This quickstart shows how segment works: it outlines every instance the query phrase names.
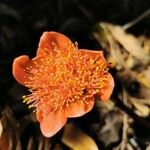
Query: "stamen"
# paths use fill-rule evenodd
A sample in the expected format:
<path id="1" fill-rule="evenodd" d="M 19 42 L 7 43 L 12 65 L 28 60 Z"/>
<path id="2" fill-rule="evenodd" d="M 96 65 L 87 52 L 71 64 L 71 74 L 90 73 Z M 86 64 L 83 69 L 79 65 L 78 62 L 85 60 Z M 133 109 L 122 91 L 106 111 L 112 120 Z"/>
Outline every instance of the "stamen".
<path id="1" fill-rule="evenodd" d="M 29 90 L 32 94 L 23 97 L 23 102 L 29 104 L 29 108 L 35 107 L 42 110 L 47 112 L 52 111 L 62 110 L 69 107 L 72 103 L 76 103 L 78 101 L 82 101 L 87 104 L 89 103 L 88 101 L 91 97 L 97 93 L 99 93 L 101 89 L 105 88 L 107 80 L 108 71 L 107 64 L 100 58 L 102 57 L 90 58 L 87 54 L 83 55 L 78 49 L 78 45 L 76 42 L 74 46 L 71 43 L 67 50 L 67 55 L 62 52 L 59 48 L 56 43 L 52 42 L 53 47 L 54 45 L 55 56 L 52 57 L 51 52 L 43 57 L 38 61 L 33 63 L 35 65 L 29 66 L 24 70 L 30 75 L 29 81 L 25 83 Z"/>

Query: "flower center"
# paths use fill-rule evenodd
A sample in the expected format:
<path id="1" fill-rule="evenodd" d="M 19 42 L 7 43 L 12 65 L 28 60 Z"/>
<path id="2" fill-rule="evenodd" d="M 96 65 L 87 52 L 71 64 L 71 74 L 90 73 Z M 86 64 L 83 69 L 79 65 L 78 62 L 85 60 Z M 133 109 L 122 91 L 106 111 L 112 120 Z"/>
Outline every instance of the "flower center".
<path id="1" fill-rule="evenodd" d="M 84 54 L 79 51 L 76 46 L 70 44 L 70 47 L 64 52 L 53 43 L 55 48 L 53 53 L 46 50 L 45 51 L 44 55 L 34 60 L 32 64 L 28 66 L 25 70 L 29 76 L 29 81 L 25 83 L 31 93 L 30 95 L 24 96 L 24 101 L 31 107 L 35 107 L 39 110 L 45 111 L 47 112 L 67 109 L 70 105 L 79 101 L 83 101 L 84 103 L 88 103 L 88 100 L 96 94 L 100 92 L 106 86 L 108 71 L 107 65 L 101 57 L 100 55 L 95 58 L 90 58 L 89 54 Z"/>

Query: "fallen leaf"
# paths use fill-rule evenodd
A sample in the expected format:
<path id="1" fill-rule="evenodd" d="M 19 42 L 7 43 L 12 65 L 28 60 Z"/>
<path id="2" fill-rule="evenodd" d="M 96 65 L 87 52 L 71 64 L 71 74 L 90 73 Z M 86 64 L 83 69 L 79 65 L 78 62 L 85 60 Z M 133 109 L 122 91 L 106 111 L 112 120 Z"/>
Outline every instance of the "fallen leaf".
<path id="1" fill-rule="evenodd" d="M 148 64 L 150 61 L 150 44 L 149 46 L 150 41 L 148 38 L 144 37 L 136 37 L 133 35 L 128 33 L 120 26 L 102 22 L 102 23 L 99 24 L 99 27 L 95 28 L 96 29 L 93 33 L 93 35 L 95 38 L 107 52 L 107 58 L 113 62 L 113 67 L 117 69 L 117 70 L 126 69 L 124 70 L 136 69 L 134 68 L 139 69 L 139 65 L 141 68 L 145 66 L 142 65 L 148 65 Z"/>
<path id="2" fill-rule="evenodd" d="M 138 111 L 138 113 L 137 111 L 138 115 L 145 117 L 149 116 L 150 112 L 150 108 L 147 106 L 141 103 L 141 101 L 137 99 L 133 98 L 130 97 L 130 101 Z"/>
<path id="3" fill-rule="evenodd" d="M 74 125 L 72 124 L 68 124 L 65 126 L 65 130 L 63 135 L 61 141 L 69 147 L 74 150 L 98 150 L 98 148 L 94 140 L 89 136 L 83 132 L 78 128 Z"/>
<path id="4" fill-rule="evenodd" d="M 123 116 L 122 112 L 116 111 L 118 110 L 114 110 L 110 112 L 105 116 L 104 120 L 104 124 L 103 125 L 99 127 L 99 131 L 97 132 L 98 138 L 99 140 L 103 142 L 105 146 L 107 146 L 111 144 L 119 141 L 120 139 L 120 131 L 122 128 Z"/>
<path id="5" fill-rule="evenodd" d="M 127 68 L 130 69 L 135 68 L 133 67 L 138 66 L 138 61 L 135 59 L 134 58 L 131 54 L 128 54 L 127 59 L 126 57 L 125 63 Z"/>
<path id="6" fill-rule="evenodd" d="M 146 87 L 150 89 L 150 67 L 146 68 L 148 69 L 141 71 L 143 72 L 137 75 L 137 80 Z"/>
<path id="7" fill-rule="evenodd" d="M 114 26 L 109 24 L 108 27 L 113 36 L 124 48 L 126 50 L 132 55 L 136 58 L 140 60 L 140 62 L 145 63 L 143 64 L 147 64 L 150 60 L 150 55 L 147 55 L 144 51 L 143 47 L 140 44 L 140 43 L 136 37 L 131 34 L 125 32 L 121 26 Z"/>

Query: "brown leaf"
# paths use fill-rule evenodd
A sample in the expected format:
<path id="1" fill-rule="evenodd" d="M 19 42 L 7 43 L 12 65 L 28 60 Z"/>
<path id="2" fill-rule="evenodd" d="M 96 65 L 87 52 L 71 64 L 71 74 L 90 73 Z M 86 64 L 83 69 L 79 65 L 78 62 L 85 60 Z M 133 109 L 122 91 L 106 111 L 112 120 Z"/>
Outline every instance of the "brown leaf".
<path id="1" fill-rule="evenodd" d="M 142 71 L 143 72 L 137 75 L 137 80 L 146 87 L 150 89 L 150 65 L 147 69 Z"/>
<path id="2" fill-rule="evenodd" d="M 105 123 L 100 127 L 98 133 L 97 131 L 98 137 L 105 145 L 105 146 L 109 146 L 108 145 L 119 141 L 120 140 L 120 136 L 119 132 L 122 127 L 123 117 L 122 113 L 118 111 L 112 111 L 106 115 L 104 119 L 105 121 Z"/>
<path id="3" fill-rule="evenodd" d="M 62 142 L 72 149 L 75 150 L 98 150 L 98 148 L 94 140 L 86 134 L 83 132 L 78 128 L 74 125 L 73 124 L 70 124 L 66 125 L 64 133 L 61 140 L 62 140 Z"/>
<path id="4" fill-rule="evenodd" d="M 107 58 L 109 58 L 108 60 L 113 63 L 113 67 L 116 67 L 117 70 L 126 69 L 124 70 L 136 69 L 134 68 L 139 69 L 139 65 L 142 68 L 150 62 L 150 44 L 149 46 L 150 41 L 148 38 L 144 37 L 136 37 L 133 35 L 126 32 L 125 31 L 121 26 L 114 25 L 107 23 L 100 23 L 99 25 L 99 29 L 97 26 L 97 30 L 93 33 L 93 35 L 96 39 L 100 43 L 103 48 L 107 50 Z"/>
<path id="5" fill-rule="evenodd" d="M 147 64 L 150 60 L 150 55 L 147 55 L 147 52 L 146 54 L 143 48 L 140 44 L 137 38 L 135 37 L 131 34 L 125 32 L 122 27 L 118 26 L 114 26 L 109 24 L 108 26 L 110 30 L 110 31 L 114 37 L 125 49 L 126 50 L 132 55 L 136 58 L 140 60 L 140 62 L 145 63 L 143 64 Z"/>
<path id="6" fill-rule="evenodd" d="M 130 101 L 138 111 L 138 115 L 145 117 L 149 116 L 150 112 L 150 108 L 147 106 L 143 104 L 142 103 L 140 100 L 133 98 L 130 97 Z"/>

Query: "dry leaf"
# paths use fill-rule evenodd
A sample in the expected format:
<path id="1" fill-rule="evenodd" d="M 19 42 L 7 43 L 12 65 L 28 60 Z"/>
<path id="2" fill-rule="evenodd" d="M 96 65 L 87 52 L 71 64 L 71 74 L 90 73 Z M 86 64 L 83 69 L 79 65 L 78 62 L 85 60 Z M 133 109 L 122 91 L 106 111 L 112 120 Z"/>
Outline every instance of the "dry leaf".
<path id="1" fill-rule="evenodd" d="M 138 61 L 135 60 L 133 56 L 129 54 L 127 58 L 126 59 L 125 63 L 128 69 L 132 69 L 135 65 L 136 67 L 136 63 L 138 66 Z"/>
<path id="2" fill-rule="evenodd" d="M 98 112 L 99 112 L 100 117 L 103 118 L 111 111 L 115 109 L 115 105 L 113 101 L 111 100 L 109 100 L 105 102 L 100 101 L 96 99 L 95 103 L 95 107 L 96 107 Z"/>
<path id="3" fill-rule="evenodd" d="M 121 26 L 117 26 L 107 23 L 100 23 L 98 28 L 97 29 L 93 34 L 97 41 L 100 42 L 101 46 L 105 49 L 107 50 L 107 56 L 113 63 L 113 67 L 116 67 L 117 70 L 125 69 L 126 70 L 132 69 L 136 67 L 136 69 L 140 67 L 145 67 L 141 64 L 147 65 L 150 61 L 150 44 L 149 46 L 150 40 L 144 37 L 136 37 L 133 35 L 125 32 L 125 31 Z"/>
<path id="4" fill-rule="evenodd" d="M 142 105 L 146 105 L 150 106 L 150 99 L 139 99 L 137 100 L 141 102 L 140 103 L 144 104 Z M 133 99 L 133 98 L 132 97 L 132 99 Z"/>
<path id="5" fill-rule="evenodd" d="M 100 32 L 99 38 L 101 39 L 99 39 L 103 47 L 107 49 L 109 52 L 109 60 L 110 58 L 113 62 L 113 64 L 116 64 L 117 70 L 119 70 L 123 68 L 126 68 L 124 58 L 123 59 L 124 55 L 122 55 L 122 53 L 120 49 L 120 47 L 117 42 L 111 34 L 108 27 L 107 28 L 107 24 L 103 23 L 101 23 L 100 26 L 101 29 L 102 27 L 104 34 L 105 32 L 105 36 L 102 37 L 100 36 L 102 36 Z M 105 37 L 105 40 L 100 40 L 104 37 Z M 98 41 L 98 36 L 96 37 L 97 39 Z M 107 38 L 107 42 L 106 40 Z"/>
<path id="6" fill-rule="evenodd" d="M 146 150 L 150 150 L 150 144 L 148 144 L 146 148 Z"/>
<path id="7" fill-rule="evenodd" d="M 124 31 L 122 27 L 118 26 L 114 26 L 109 24 L 108 26 L 110 30 L 110 31 L 114 37 L 125 49 L 126 50 L 132 55 L 136 58 L 140 60 L 142 63 L 147 64 L 150 60 L 150 55 L 147 55 L 144 50 L 140 44 L 140 43 L 137 38 L 132 35 L 133 34 L 129 34 Z"/>
<path id="8" fill-rule="evenodd" d="M 150 68 L 149 66 L 146 70 L 142 71 L 143 72 L 137 75 L 137 80 L 146 87 L 150 89 Z"/>
<path id="9" fill-rule="evenodd" d="M 145 117 L 149 116 L 150 112 L 150 108 L 147 106 L 141 103 L 141 101 L 137 99 L 133 98 L 130 97 L 130 100 L 131 102 L 138 111 L 139 112 L 138 115 Z"/>
<path id="10" fill-rule="evenodd" d="M 75 150 L 98 150 L 98 148 L 94 140 L 86 134 L 83 132 L 78 128 L 74 125 L 73 124 L 69 124 L 65 126 L 65 130 L 61 140 L 62 140 L 62 142 L 72 149 Z"/>
<path id="11" fill-rule="evenodd" d="M 138 39 L 141 45 L 143 45 L 144 50 L 147 55 L 150 55 L 150 39 L 149 39 L 144 36 L 140 36 Z"/>
<path id="12" fill-rule="evenodd" d="M 97 133 L 99 140 L 100 140 L 105 144 L 103 145 L 107 146 L 111 144 L 119 141 L 120 139 L 120 133 L 119 133 L 122 127 L 123 117 L 123 116 L 122 112 L 120 112 L 116 110 L 110 112 L 105 116 L 104 120 L 104 124 L 103 125 L 99 127 L 99 131 L 97 131 Z"/>
<path id="13" fill-rule="evenodd" d="M 129 109 L 133 109 L 143 119 L 150 116 L 150 39 L 144 36 L 137 37 L 131 34 L 126 32 L 121 26 L 114 25 L 107 23 L 100 23 L 98 27 L 93 34 L 95 38 L 100 44 L 105 51 L 106 49 L 106 56 L 107 60 L 111 63 L 111 67 L 117 72 L 114 74 L 116 83 L 116 87 L 118 87 L 117 85 L 126 91 L 128 96 L 128 100 L 126 102 L 125 99 L 124 94 L 122 94 L 122 90 L 114 91 L 114 95 L 118 96 Z M 103 142 L 106 148 L 110 146 L 111 144 L 120 141 L 120 132 L 116 133 L 122 128 L 116 126 L 122 124 L 122 120 L 118 118 L 123 115 L 117 116 L 118 113 L 113 116 L 107 115 L 107 109 L 103 106 L 99 107 L 98 111 L 100 111 L 101 117 L 104 124 L 94 125 L 97 130 L 98 139 Z M 128 120 L 129 126 L 128 130 L 124 131 L 124 127 L 122 136 L 126 134 L 126 139 L 122 138 L 123 142 L 125 142 L 125 147 L 121 148 L 124 149 L 130 149 L 134 148 L 138 149 L 140 143 L 136 138 L 132 144 L 130 143 L 132 142 L 128 137 L 134 136 L 138 136 L 138 132 L 130 125 L 131 121 L 135 124 L 136 128 L 136 122 L 133 116 L 133 119 Z M 114 101 L 116 101 L 115 97 L 112 97 Z M 121 147 L 116 147 L 119 149 Z M 104 114 L 106 116 L 102 116 Z M 136 146 L 135 144 L 136 141 Z"/>

